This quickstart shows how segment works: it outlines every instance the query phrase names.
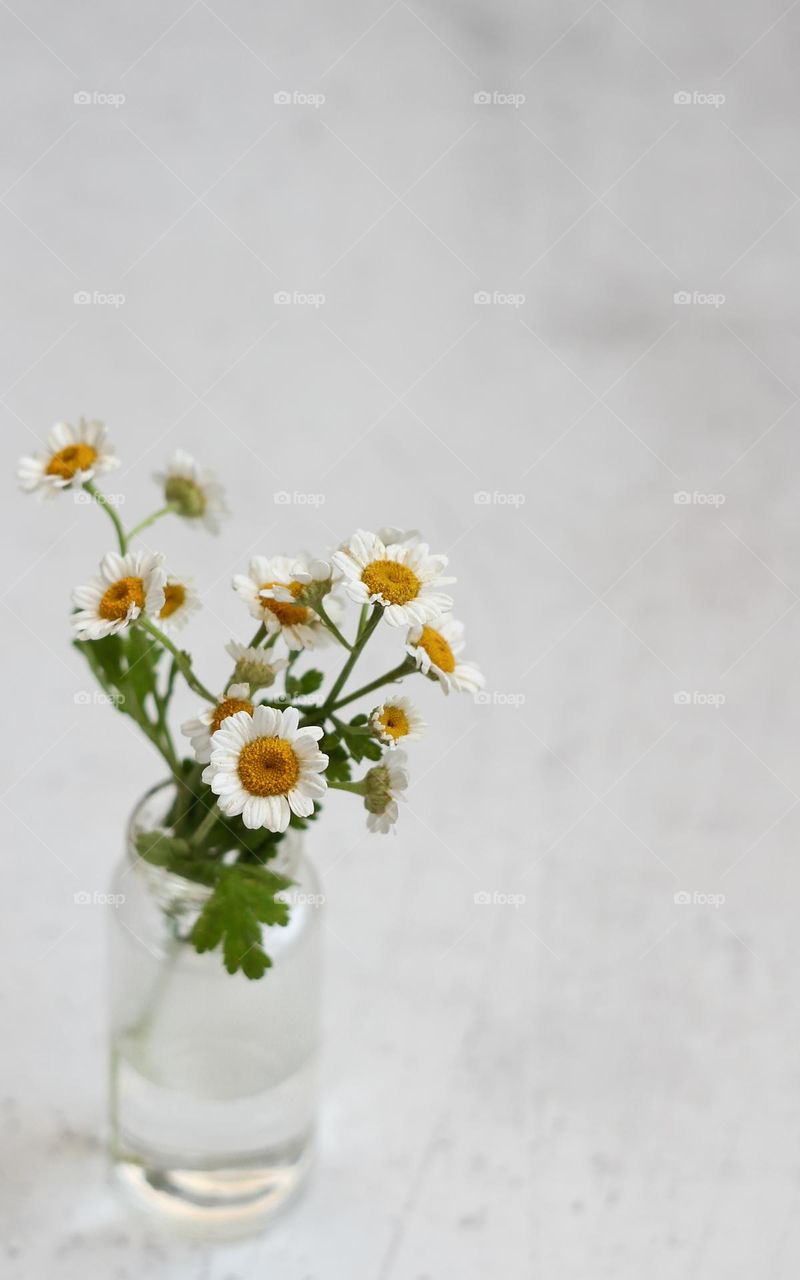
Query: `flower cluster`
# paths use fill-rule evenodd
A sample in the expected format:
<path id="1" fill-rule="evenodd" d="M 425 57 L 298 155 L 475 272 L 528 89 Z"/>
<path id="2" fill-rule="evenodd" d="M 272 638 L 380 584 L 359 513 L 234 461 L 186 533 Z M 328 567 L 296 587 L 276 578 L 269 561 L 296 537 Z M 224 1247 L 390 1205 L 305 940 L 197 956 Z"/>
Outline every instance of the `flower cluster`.
<path id="1" fill-rule="evenodd" d="M 349 792 L 362 798 L 369 831 L 390 832 L 409 780 L 405 747 L 425 733 L 425 722 L 412 700 L 393 691 L 399 680 L 421 673 L 445 692 L 477 693 L 483 682 L 477 667 L 463 660 L 463 626 L 453 618 L 446 556 L 433 553 L 415 530 L 358 531 L 323 559 L 305 555 L 255 555 L 231 585 L 257 627 L 249 641 L 231 640 L 225 648 L 234 669 L 216 695 L 199 679 L 189 653 L 176 645 L 175 635 L 201 607 L 198 593 L 189 578 L 169 571 L 160 552 L 133 541 L 168 514 L 216 533 L 227 510 L 221 484 L 183 451 L 176 452 L 156 478 L 163 504 L 129 531 L 124 528 L 114 504 L 96 487 L 95 478 L 119 465 L 102 423 L 80 421 L 77 428 L 59 422 L 50 432 L 44 453 L 21 460 L 19 475 L 22 489 L 49 497 L 78 490 L 103 509 L 114 525 L 118 549 L 103 556 L 98 573 L 73 592 L 72 624 L 75 640 L 114 705 L 134 719 L 162 756 L 175 780 L 176 804 L 169 831 L 146 833 L 139 851 L 147 858 L 206 884 L 231 866 L 231 853 L 253 881 L 253 862 L 263 868 L 289 826 L 303 826 L 315 815 L 328 789 Z M 398 635 L 397 666 L 356 690 L 346 688 L 361 654 L 381 622 Z M 177 678 L 183 678 L 203 704 L 181 728 L 192 756 L 183 759 L 170 730 L 168 713 Z M 313 667 L 298 671 L 302 659 L 326 646 L 344 650 L 344 664 L 323 696 L 324 675 Z M 361 608 L 348 638 L 345 622 L 348 601 Z M 366 709 L 348 719 L 344 709 L 359 700 Z M 260 976 L 259 965 L 240 960 L 247 976 Z"/>

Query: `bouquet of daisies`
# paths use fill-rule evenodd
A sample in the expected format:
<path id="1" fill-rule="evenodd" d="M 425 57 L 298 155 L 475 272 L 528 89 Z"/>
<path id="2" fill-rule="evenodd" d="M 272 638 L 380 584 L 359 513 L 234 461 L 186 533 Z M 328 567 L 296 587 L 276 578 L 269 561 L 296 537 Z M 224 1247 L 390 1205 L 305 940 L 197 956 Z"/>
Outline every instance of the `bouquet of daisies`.
<path id="1" fill-rule="evenodd" d="M 190 655 L 176 637 L 202 603 L 190 579 L 170 573 L 162 555 L 134 543 L 156 521 L 171 515 L 217 533 L 226 509 L 222 486 L 182 451 L 175 453 L 165 471 L 155 477 L 162 490 L 161 507 L 126 532 L 114 501 L 97 487 L 96 479 L 119 465 L 102 423 L 81 420 L 77 428 L 58 422 L 49 433 L 46 454 L 21 460 L 19 476 L 22 489 L 50 498 L 71 490 L 104 509 L 114 527 L 118 549 L 103 556 L 98 574 L 73 592 L 75 642 L 114 707 L 134 720 L 164 760 L 175 782 L 174 799 L 165 827 L 137 834 L 138 853 L 147 861 L 210 888 L 211 894 L 188 939 L 201 952 L 221 945 L 226 968 L 259 978 L 271 962 L 258 941 L 259 923 L 286 924 L 290 906 L 278 897 L 291 883 L 269 868 L 285 832 L 316 817 L 327 789 L 347 791 L 361 798 L 371 832 L 391 831 L 408 777 L 404 745 L 422 734 L 425 722 L 412 702 L 394 691 L 398 681 L 420 672 L 444 691 L 478 692 L 483 682 L 477 667 L 462 660 L 463 628 L 452 616 L 446 556 L 433 554 L 417 535 L 396 530 L 359 531 L 325 560 L 304 555 L 255 556 L 232 585 L 256 625 L 249 641 L 232 640 L 225 648 L 232 667 L 225 682 L 211 688 L 199 678 Z M 398 663 L 389 672 L 353 690 L 349 681 L 363 649 L 382 622 L 398 632 Z M 199 700 L 197 715 L 180 727 L 192 754 L 180 752 L 170 725 L 170 707 L 177 680 L 184 680 Z M 325 693 L 323 673 L 302 660 L 327 643 L 343 650 L 343 665 Z M 353 626 L 346 630 L 343 618 L 348 600 L 358 607 Z M 357 700 L 370 710 L 349 715 Z"/>

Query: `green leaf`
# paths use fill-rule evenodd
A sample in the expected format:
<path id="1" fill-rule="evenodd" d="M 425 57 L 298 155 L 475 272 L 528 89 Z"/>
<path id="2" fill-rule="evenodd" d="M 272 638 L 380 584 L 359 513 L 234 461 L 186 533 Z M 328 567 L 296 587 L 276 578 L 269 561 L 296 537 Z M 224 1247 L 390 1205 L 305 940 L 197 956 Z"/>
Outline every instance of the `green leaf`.
<path id="1" fill-rule="evenodd" d="M 169 868 L 172 859 L 176 856 L 185 856 L 190 848 L 188 841 L 171 836 L 160 829 L 138 833 L 135 840 L 137 851 L 142 858 L 154 865 Z"/>
<path id="2" fill-rule="evenodd" d="M 317 691 L 323 683 L 324 675 L 321 671 L 312 668 L 305 672 L 299 677 L 289 675 L 286 679 L 286 691 L 289 697 L 306 697 Z"/>
<path id="3" fill-rule="evenodd" d="M 368 728 L 367 716 L 359 715 L 348 724 L 338 722 L 342 742 L 354 762 L 359 763 L 365 758 L 372 760 L 379 760 L 382 755 L 382 749 Z"/>
<path id="4" fill-rule="evenodd" d="M 136 838 L 137 851 L 141 857 L 152 865 L 160 867 L 169 872 L 197 883 L 212 887 L 216 884 L 224 867 L 196 853 L 187 840 L 169 834 L 160 830 L 139 833 Z"/>
<path id="5" fill-rule="evenodd" d="M 329 757 L 329 763 L 325 772 L 328 779 L 334 781 L 349 781 L 351 777 L 350 765 L 347 751 L 337 735 L 331 734 L 322 739 L 319 749 Z"/>
<path id="6" fill-rule="evenodd" d="M 273 963 L 262 947 L 262 925 L 285 926 L 289 918 L 289 904 L 275 899 L 275 893 L 290 886 L 290 880 L 261 868 L 235 864 L 221 869 L 213 894 L 204 907 L 191 932 L 190 939 L 198 952 L 203 953 L 221 945 L 226 969 L 232 974 L 241 969 L 248 979 L 259 979 Z"/>

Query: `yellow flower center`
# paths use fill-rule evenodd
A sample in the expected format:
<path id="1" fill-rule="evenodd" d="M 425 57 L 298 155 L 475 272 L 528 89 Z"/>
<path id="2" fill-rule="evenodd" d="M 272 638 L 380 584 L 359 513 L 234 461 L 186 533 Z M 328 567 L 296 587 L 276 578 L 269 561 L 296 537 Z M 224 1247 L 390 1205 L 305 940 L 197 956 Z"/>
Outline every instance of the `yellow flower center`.
<path id="1" fill-rule="evenodd" d="M 311 612 L 305 606 L 296 604 L 291 602 L 261 597 L 262 606 L 273 614 L 281 625 L 290 626 L 306 623 Z M 277 586 L 285 587 L 295 598 L 303 591 L 303 583 L 292 581 L 286 584 L 282 583 L 269 582 L 261 584 L 261 590 L 271 589 Z"/>
<path id="2" fill-rule="evenodd" d="M 294 750 L 286 740 L 275 737 L 263 737 L 245 744 L 241 751 L 238 764 L 238 772 L 242 785 L 249 794 L 263 797 L 288 794 L 295 785 L 300 775 L 300 766 Z"/>
<path id="3" fill-rule="evenodd" d="M 210 734 L 216 733 L 220 728 L 225 720 L 238 712 L 245 711 L 252 716 L 254 711 L 254 704 L 249 700 L 237 698 L 225 698 L 217 705 L 210 726 Z"/>
<path id="4" fill-rule="evenodd" d="M 131 607 L 135 605 L 141 611 L 145 604 L 145 592 L 143 580 L 138 577 L 126 577 L 111 584 L 106 590 L 101 599 L 98 609 L 99 616 L 105 620 L 116 621 L 126 619 Z"/>
<path id="5" fill-rule="evenodd" d="M 396 561 L 384 560 L 377 560 L 369 563 L 362 572 L 361 579 L 368 589 L 371 595 L 379 595 L 386 604 L 404 605 L 417 597 L 421 586 L 420 580 L 409 567 Z"/>
<path id="6" fill-rule="evenodd" d="M 400 707 L 390 705 L 385 707 L 382 713 L 378 718 L 384 732 L 396 741 L 403 737 L 408 735 L 410 728 L 408 717 Z"/>
<path id="7" fill-rule="evenodd" d="M 184 605 L 187 593 L 185 588 L 182 584 L 176 583 L 169 583 L 164 587 L 165 598 L 165 602 L 160 612 L 160 618 L 165 619 L 170 617 Z"/>
<path id="8" fill-rule="evenodd" d="M 428 626 L 423 626 L 421 635 L 416 644 L 425 651 L 433 664 L 445 673 L 452 673 L 456 665 L 456 659 L 448 642 L 439 632 Z"/>
<path id="9" fill-rule="evenodd" d="M 46 467 L 46 474 L 57 476 L 65 480 L 72 480 L 78 471 L 88 471 L 97 459 L 97 451 L 85 442 L 65 447 L 52 455 Z"/>

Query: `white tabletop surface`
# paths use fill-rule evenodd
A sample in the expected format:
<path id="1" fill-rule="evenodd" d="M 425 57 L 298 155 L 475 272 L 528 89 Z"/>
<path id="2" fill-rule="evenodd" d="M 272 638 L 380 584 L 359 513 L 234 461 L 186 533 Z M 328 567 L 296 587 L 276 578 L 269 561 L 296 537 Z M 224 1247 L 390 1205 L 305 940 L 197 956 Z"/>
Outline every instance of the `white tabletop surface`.
<path id="1" fill-rule="evenodd" d="M 0 1244 L 9 1280 L 147 1279 L 506 1280 L 790 1280 L 800 1268 L 798 922 L 800 795 L 800 578 L 797 550 L 798 9 L 785 3 L 641 5 L 628 0 L 488 4 L 143 0 L 133 5 L 8 2 L 0 7 L 4 60 L 2 422 L 8 480 L 3 504 L 5 673 L 2 808 L 6 861 L 0 978 L 4 1027 Z M 228 581 L 254 551 L 323 550 L 357 526 L 414 525 L 452 558 L 459 614 L 487 678 L 487 703 L 419 691 L 431 729 L 412 753 L 413 784 L 396 840 L 369 838 L 349 796 L 334 797 L 312 845 L 328 898 L 325 1074 L 319 1165 L 303 1199 L 256 1242 L 210 1249 L 163 1238 L 128 1217 L 107 1187 L 102 1148 L 105 1105 L 104 909 L 74 904 L 74 893 L 106 887 L 130 804 L 159 775 L 158 762 L 119 716 L 80 695 L 92 687 L 67 638 L 69 593 L 111 544 L 102 514 L 64 499 L 44 507 L 15 493 L 13 466 L 57 418 L 103 417 L 124 462 L 114 481 L 132 517 L 156 505 L 151 474 L 179 444 L 221 472 L 234 512 L 219 540 L 163 525 L 156 543 L 195 578 L 208 608 L 190 635 L 206 682 L 223 680 L 223 643 L 248 629 Z"/>

